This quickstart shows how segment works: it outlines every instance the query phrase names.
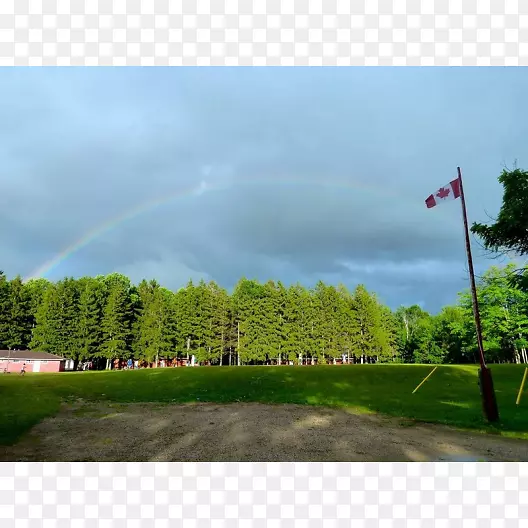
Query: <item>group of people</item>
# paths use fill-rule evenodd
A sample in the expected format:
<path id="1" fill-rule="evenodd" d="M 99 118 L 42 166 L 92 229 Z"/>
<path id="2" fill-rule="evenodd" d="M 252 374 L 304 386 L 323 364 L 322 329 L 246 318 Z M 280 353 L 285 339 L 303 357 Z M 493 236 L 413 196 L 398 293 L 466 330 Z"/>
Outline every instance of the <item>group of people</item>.
<path id="1" fill-rule="evenodd" d="M 20 371 L 20 375 L 24 376 L 26 372 L 26 363 L 24 362 L 22 366 Z M 8 371 L 7 367 L 4 367 L 3 373 L 5 374 L 9 374 L 12 372 Z"/>
<path id="2" fill-rule="evenodd" d="M 114 368 L 118 369 L 122 368 L 126 370 L 131 370 L 143 368 L 148 368 L 152 366 L 152 364 L 143 361 L 143 362 L 129 358 L 123 367 L 122 364 L 118 359 L 114 364 Z M 158 365 L 158 366 L 162 368 L 166 367 L 189 366 L 193 366 L 191 361 L 187 360 L 186 362 L 178 361 L 173 361 L 164 359 L 160 359 Z"/>
<path id="3" fill-rule="evenodd" d="M 132 360 L 130 357 L 127 361 L 126 367 L 125 368 L 129 370 L 133 369 L 137 369 L 139 368 L 139 364 L 138 360 Z"/>

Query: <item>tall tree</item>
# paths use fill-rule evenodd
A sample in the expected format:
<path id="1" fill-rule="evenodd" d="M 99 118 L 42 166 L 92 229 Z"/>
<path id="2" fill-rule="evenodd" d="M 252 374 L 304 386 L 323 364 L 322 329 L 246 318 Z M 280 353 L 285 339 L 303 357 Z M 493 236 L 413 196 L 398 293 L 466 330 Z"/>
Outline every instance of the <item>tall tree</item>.
<path id="1" fill-rule="evenodd" d="M 107 359 L 107 368 L 112 360 L 116 359 L 129 357 L 131 353 L 130 347 L 131 335 L 131 321 L 130 317 L 131 311 L 130 286 L 130 281 L 125 277 L 119 274 L 112 274 L 105 279 L 105 285 L 107 289 L 107 300 L 103 312 L 101 327 L 102 328 L 103 340 L 100 350 L 101 356 Z"/>
<path id="2" fill-rule="evenodd" d="M 8 311 L 7 316 L 8 324 L 5 336 L 5 343 L 9 349 L 17 349 L 19 350 L 28 348 L 29 343 L 31 339 L 32 322 L 31 313 L 31 301 L 28 290 L 23 283 L 21 277 L 19 275 L 9 282 L 9 294 L 7 306 Z"/>
<path id="3" fill-rule="evenodd" d="M 419 344 L 424 342 L 431 337 L 430 333 L 426 336 L 422 336 L 422 332 L 428 332 L 429 324 L 422 322 L 431 316 L 418 305 L 414 305 L 406 307 L 402 306 L 397 309 L 395 313 L 396 325 L 396 333 L 397 331 L 396 341 L 400 357 L 403 362 L 408 363 L 420 362 L 417 353 L 421 358 L 421 353 L 418 353 Z"/>
<path id="4" fill-rule="evenodd" d="M 468 327 L 467 322 L 473 323 L 473 321 L 466 321 L 463 310 L 458 306 L 446 306 L 441 311 L 434 319 L 435 323 L 434 338 L 438 346 L 442 351 L 441 357 L 443 363 L 459 364 L 462 363 L 471 363 L 476 361 L 476 355 L 468 351 L 465 343 Z"/>
<path id="5" fill-rule="evenodd" d="M 358 355 L 362 358 L 369 356 L 375 356 L 382 361 L 386 361 L 391 358 L 391 352 L 388 333 L 383 323 L 383 314 L 380 305 L 375 297 L 369 293 L 363 285 L 359 285 L 354 292 L 355 317 L 358 330 L 357 339 L 354 345 Z"/>
<path id="6" fill-rule="evenodd" d="M 505 252 L 511 251 L 522 254 L 528 253 L 528 172 L 517 168 L 513 170 L 504 169 L 498 180 L 503 186 L 503 202 L 496 221 L 491 225 L 487 225 L 480 223 L 473 223 L 471 231 L 480 237 L 488 249 Z"/>
<path id="7" fill-rule="evenodd" d="M 222 366 L 224 357 L 228 351 L 230 344 L 230 339 L 231 307 L 230 298 L 226 290 L 220 287 L 214 282 L 209 282 L 209 291 L 211 304 L 210 323 L 211 332 L 209 337 L 208 352 L 209 359 Z"/>
<path id="8" fill-rule="evenodd" d="M 390 308 L 380 304 L 380 308 L 382 312 L 382 325 L 384 332 L 387 336 L 387 344 L 388 348 L 387 357 L 382 359 L 384 360 L 396 362 L 401 362 L 401 358 L 398 347 L 398 335 L 397 337 L 398 325 L 397 318 Z"/>
<path id="9" fill-rule="evenodd" d="M 528 254 L 528 172 L 516 167 L 513 171 L 505 168 L 497 180 L 503 185 L 503 198 L 501 208 L 495 221 L 490 225 L 474 222 L 470 230 L 481 239 L 485 248 L 491 251 L 506 254 L 513 253 L 521 256 Z M 528 274 L 525 268 L 517 269 L 511 268 L 509 278 L 509 282 L 528 292 Z"/>
<path id="10" fill-rule="evenodd" d="M 51 284 L 43 293 L 42 300 L 37 309 L 35 316 L 35 325 L 32 331 L 32 338 L 29 346 L 33 349 L 52 353 L 56 350 L 57 336 L 57 329 L 59 322 L 55 319 L 58 312 L 58 307 L 57 284 Z"/>
<path id="11" fill-rule="evenodd" d="M 56 315 L 56 323 L 55 330 L 56 336 L 55 353 L 74 360 L 76 365 L 81 358 L 81 352 L 79 338 L 79 316 L 78 305 L 79 293 L 76 281 L 72 278 L 67 278 L 58 282 L 56 291 L 58 312 Z"/>
<path id="12" fill-rule="evenodd" d="M 526 355 L 526 339 L 528 335 L 528 294 L 511 284 L 510 278 L 515 268 L 514 264 L 510 264 L 504 268 L 492 267 L 487 271 L 479 282 L 477 289 L 481 314 L 483 337 L 486 356 L 492 361 L 501 361 L 528 362 Z M 468 321 L 472 309 L 471 298 L 468 292 L 463 292 L 460 297 L 461 305 Z M 476 341 L 472 339 L 470 344 L 476 348 Z"/>
<path id="13" fill-rule="evenodd" d="M 80 358 L 78 298 L 79 294 L 76 282 L 73 278 L 67 278 L 46 289 L 41 306 L 37 309 L 36 322 L 30 345 L 33 348 L 53 353 L 72 359 L 77 363 Z"/>
<path id="14" fill-rule="evenodd" d="M 173 355 L 174 347 L 174 340 L 173 327 L 171 324 L 171 299 L 168 292 L 162 288 L 156 281 L 142 281 L 138 288 L 138 292 L 141 300 L 141 306 L 138 321 L 138 327 L 136 349 L 137 355 L 148 362 L 154 362 L 157 367 L 160 357 L 166 358 Z"/>
<path id="15" fill-rule="evenodd" d="M 79 360 L 90 360 L 102 354 L 101 347 L 103 336 L 101 325 L 103 317 L 103 310 L 106 302 L 105 287 L 104 282 L 99 278 L 85 278 L 80 281 L 79 286 L 80 291 L 79 300 Z"/>
<path id="16" fill-rule="evenodd" d="M 295 360 L 302 354 L 309 354 L 312 358 L 314 351 L 310 341 L 310 336 L 305 332 L 312 331 L 306 318 L 308 306 L 305 295 L 306 291 L 298 284 L 290 286 L 287 291 L 284 305 L 282 319 L 283 335 L 284 337 L 281 349 L 277 350 L 281 364 L 287 360 Z"/>
<path id="17" fill-rule="evenodd" d="M 36 316 L 39 308 L 43 301 L 45 292 L 47 289 L 53 286 L 49 281 L 43 278 L 31 279 L 25 285 L 29 298 L 31 326 L 32 330 L 36 327 Z"/>
<path id="18" fill-rule="evenodd" d="M 418 306 L 402 307 L 393 312 L 360 284 L 351 294 L 344 285 L 332 286 L 319 281 L 312 290 L 296 284 L 286 288 L 280 282 L 240 279 L 231 294 L 214 282 L 189 283 L 174 294 L 154 281 L 142 281 L 136 288 L 124 275 L 114 274 L 103 277 L 74 279 L 68 278 L 54 284 L 40 279 L 23 284 L 19 277 L 10 281 L 0 272 L 0 347 L 22 348 L 26 346 L 31 331 L 30 347 L 59 354 L 77 361 L 100 357 L 108 359 L 135 357 L 155 362 L 156 358 L 176 355 L 219 364 L 261 364 L 269 360 L 325 363 L 341 356 L 375 356 L 380 361 L 398 361 L 414 363 L 467 363 L 476 361 L 476 342 L 469 291 L 462 292 L 457 306 L 445 306 L 438 315 L 431 315 Z M 478 282 L 486 354 L 489 361 L 528 362 L 528 293 L 512 285 L 509 279 L 515 267 L 491 267 Z"/>
<path id="19" fill-rule="evenodd" d="M 0 349 L 4 349 L 8 347 L 8 343 L 9 339 L 8 335 L 9 327 L 9 310 L 10 298 L 9 283 L 3 271 L 0 270 Z"/>
<path id="20" fill-rule="evenodd" d="M 191 353 L 191 346 L 195 348 L 195 329 L 196 325 L 195 320 L 195 287 L 191 279 L 185 287 L 177 291 L 174 298 L 174 313 L 177 319 L 178 325 L 178 336 L 176 346 L 176 350 L 182 354 L 188 360 Z"/>

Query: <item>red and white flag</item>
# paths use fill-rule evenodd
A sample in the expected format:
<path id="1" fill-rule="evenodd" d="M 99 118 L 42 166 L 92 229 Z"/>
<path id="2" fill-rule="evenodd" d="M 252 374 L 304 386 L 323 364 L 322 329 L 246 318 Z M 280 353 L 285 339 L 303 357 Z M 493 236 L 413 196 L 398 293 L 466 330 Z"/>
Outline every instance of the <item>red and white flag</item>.
<path id="1" fill-rule="evenodd" d="M 446 185 L 440 188 L 434 193 L 429 196 L 425 201 L 427 208 L 431 208 L 442 202 L 455 199 L 460 197 L 460 182 L 458 178 Z"/>

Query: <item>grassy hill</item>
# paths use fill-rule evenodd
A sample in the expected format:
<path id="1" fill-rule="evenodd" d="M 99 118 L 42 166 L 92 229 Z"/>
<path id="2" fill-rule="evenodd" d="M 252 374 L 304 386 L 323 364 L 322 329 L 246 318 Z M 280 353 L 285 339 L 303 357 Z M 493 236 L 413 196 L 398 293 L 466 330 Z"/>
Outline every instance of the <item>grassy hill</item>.
<path id="1" fill-rule="evenodd" d="M 91 401 L 179 403 L 194 402 L 237 402 L 290 403 L 336 407 L 362 413 L 379 413 L 422 421 L 442 423 L 463 428 L 477 429 L 528 439 L 528 386 L 519 407 L 515 402 L 524 370 L 524 365 L 507 365 L 492 366 L 501 420 L 499 426 L 491 427 L 483 421 L 477 377 L 478 366 L 441 366 L 415 395 L 411 392 L 433 368 L 427 365 L 368 365 L 289 367 L 230 367 L 159 369 L 128 371 L 63 373 L 54 374 L 0 375 L 0 444 L 6 445 L 14 442 L 31 427 L 43 419 L 57 413 L 62 402 L 80 399 Z"/>

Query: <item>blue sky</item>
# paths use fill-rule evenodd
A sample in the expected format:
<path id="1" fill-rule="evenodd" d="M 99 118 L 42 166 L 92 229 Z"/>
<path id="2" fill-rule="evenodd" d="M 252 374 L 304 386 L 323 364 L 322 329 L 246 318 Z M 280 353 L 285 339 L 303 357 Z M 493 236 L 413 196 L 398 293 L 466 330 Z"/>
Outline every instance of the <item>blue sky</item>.
<path id="1" fill-rule="evenodd" d="M 505 165 L 527 166 L 528 70 L 520 68 L 357 68 L 155 68 L 0 69 L 0 245 L 2 252 L 0 267 L 10 276 L 27 275 L 96 228 L 158 196 L 175 194 L 175 198 L 113 227 L 65 259 L 47 275 L 54 280 L 67 275 L 104 274 L 119 270 L 134 279 L 157 278 L 163 285 L 176 289 L 191 279 L 212 279 L 229 289 L 241 276 L 313 285 L 318 279 L 350 286 L 363 283 L 391 306 L 418 303 L 432 311 L 456 300 L 456 293 L 468 285 L 459 201 L 427 211 L 423 200 L 440 186 L 455 178 L 458 164 L 463 170 L 470 220 L 485 221 L 500 209 L 502 190 L 496 179 Z M 477 271 L 495 263 L 474 243 Z M 183 192 L 194 187 L 201 192 Z"/>

